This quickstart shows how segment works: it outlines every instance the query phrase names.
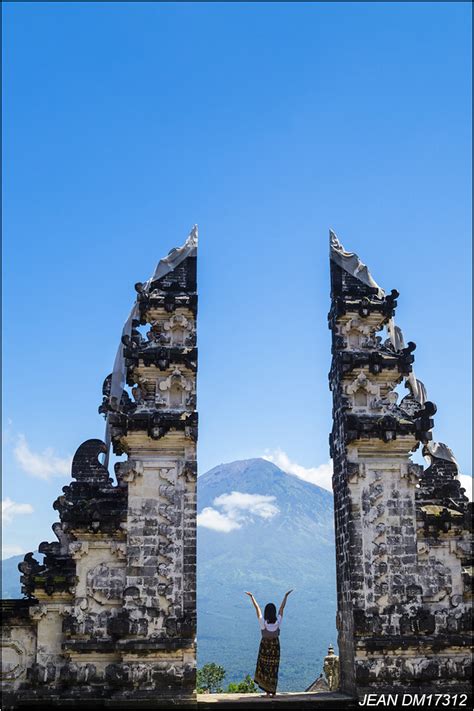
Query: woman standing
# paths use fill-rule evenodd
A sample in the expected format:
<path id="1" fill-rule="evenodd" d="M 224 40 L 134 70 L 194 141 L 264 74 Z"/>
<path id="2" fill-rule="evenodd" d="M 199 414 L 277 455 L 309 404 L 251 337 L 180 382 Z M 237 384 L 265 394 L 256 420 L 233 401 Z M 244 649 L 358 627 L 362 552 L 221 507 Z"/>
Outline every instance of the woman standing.
<path id="1" fill-rule="evenodd" d="M 262 636 L 259 648 L 258 656 L 254 680 L 258 686 L 264 690 L 267 696 L 275 696 L 277 687 L 280 653 L 279 635 L 284 610 L 288 597 L 292 590 L 289 590 L 285 595 L 281 604 L 277 616 L 275 604 L 269 602 L 265 607 L 263 616 L 260 608 L 252 593 L 246 592 L 245 594 L 249 596 L 254 606 L 258 618 Z"/>

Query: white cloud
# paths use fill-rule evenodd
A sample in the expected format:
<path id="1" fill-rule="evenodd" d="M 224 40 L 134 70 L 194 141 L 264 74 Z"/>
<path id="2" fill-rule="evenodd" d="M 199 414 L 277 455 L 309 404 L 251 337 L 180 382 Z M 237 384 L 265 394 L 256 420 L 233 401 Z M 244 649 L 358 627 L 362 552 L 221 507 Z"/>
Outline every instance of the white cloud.
<path id="1" fill-rule="evenodd" d="M 471 502 L 473 499 L 473 480 L 472 476 L 467 475 L 463 474 L 459 474 L 458 477 L 461 483 L 461 486 L 466 489 L 465 494 Z"/>
<path id="2" fill-rule="evenodd" d="M 20 433 L 14 451 L 15 456 L 22 469 L 29 474 L 35 477 L 48 481 L 51 477 L 65 475 L 69 474 L 71 465 L 72 457 L 63 458 L 56 456 L 52 448 L 47 448 L 41 453 L 36 453 L 31 450 L 25 436 Z"/>
<path id="3" fill-rule="evenodd" d="M 287 454 L 282 449 L 278 449 L 272 452 L 267 450 L 262 458 L 273 463 L 287 473 L 295 476 L 305 481 L 319 486 L 332 492 L 332 462 L 330 461 L 315 467 L 305 467 L 290 460 Z"/>
<path id="4" fill-rule="evenodd" d="M 241 528 L 242 524 L 232 519 L 227 515 L 223 514 L 211 507 L 206 507 L 197 516 L 197 525 L 217 531 L 226 533 L 236 529 Z"/>
<path id="5" fill-rule="evenodd" d="M 2 542 L 2 559 L 8 558 L 12 556 L 23 554 L 27 552 L 25 549 L 18 545 L 14 544 L 8 544 Z"/>
<path id="6" fill-rule="evenodd" d="M 271 518 L 279 512 L 278 507 L 272 503 L 276 497 L 264 495 L 243 493 L 237 491 L 233 491 L 229 494 L 223 494 L 215 498 L 213 504 L 222 508 L 227 515 L 237 518 L 244 512 L 256 515 L 264 519 Z"/>
<path id="7" fill-rule="evenodd" d="M 277 497 L 258 494 L 249 494 L 237 491 L 233 492 L 220 495 L 213 500 L 213 505 L 219 507 L 222 511 L 212 507 L 205 507 L 197 517 L 197 524 L 215 531 L 228 532 L 241 528 L 244 524 L 252 521 L 254 516 L 268 520 L 279 513 L 279 508 L 273 503 Z"/>
<path id="8" fill-rule="evenodd" d="M 30 514 L 33 512 L 33 508 L 31 504 L 27 503 L 17 503 L 13 501 L 8 497 L 4 500 L 2 500 L 2 519 L 3 523 L 7 524 L 11 522 L 15 516 L 25 514 Z"/>

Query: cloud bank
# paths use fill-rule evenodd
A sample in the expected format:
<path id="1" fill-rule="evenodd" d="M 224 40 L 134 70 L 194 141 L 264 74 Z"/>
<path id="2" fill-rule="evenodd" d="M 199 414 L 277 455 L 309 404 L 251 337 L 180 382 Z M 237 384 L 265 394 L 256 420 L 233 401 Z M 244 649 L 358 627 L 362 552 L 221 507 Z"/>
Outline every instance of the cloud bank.
<path id="1" fill-rule="evenodd" d="M 2 501 L 2 520 L 4 524 L 11 523 L 14 518 L 18 515 L 27 514 L 33 513 L 33 508 L 31 504 L 27 503 L 16 503 L 8 497 Z"/>
<path id="2" fill-rule="evenodd" d="M 313 467 L 307 468 L 291 460 L 284 451 L 279 448 L 277 450 L 271 451 L 266 451 L 262 458 L 271 462 L 287 473 L 295 476 L 303 480 L 321 487 L 332 492 L 332 461 Z"/>
<path id="3" fill-rule="evenodd" d="M 56 455 L 51 447 L 46 448 L 43 452 L 39 453 L 33 452 L 30 448 L 25 436 L 21 434 L 17 438 L 17 443 L 14 449 L 14 455 L 21 468 L 30 475 L 43 480 L 48 480 L 55 476 L 69 475 L 70 471 L 72 457 L 61 458 Z"/>
<path id="4" fill-rule="evenodd" d="M 211 507 L 206 507 L 197 516 L 197 525 L 216 531 L 228 533 L 229 532 L 236 529 L 241 528 L 241 523 L 233 520 L 228 516 Z"/>
<path id="5" fill-rule="evenodd" d="M 279 513 L 279 508 L 274 502 L 277 497 L 257 494 L 249 494 L 236 491 L 229 493 L 223 494 L 213 499 L 213 507 L 206 507 L 197 515 L 197 525 L 216 531 L 226 533 L 241 528 L 244 524 L 252 522 L 255 518 L 270 519 Z"/>

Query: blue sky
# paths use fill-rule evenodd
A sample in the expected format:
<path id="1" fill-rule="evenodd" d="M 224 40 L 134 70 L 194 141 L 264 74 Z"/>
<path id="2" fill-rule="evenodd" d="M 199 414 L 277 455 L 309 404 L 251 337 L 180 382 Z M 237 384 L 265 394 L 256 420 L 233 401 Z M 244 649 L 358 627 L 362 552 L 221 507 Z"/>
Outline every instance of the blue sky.
<path id="1" fill-rule="evenodd" d="M 135 294 L 132 284 L 149 276 L 159 258 L 184 240 L 194 222 L 200 226 L 199 402 L 200 420 L 199 460 L 201 473 L 219 463 L 266 453 L 301 477 L 327 473 L 331 404 L 327 383 L 331 349 L 326 319 L 329 303 L 328 228 L 333 227 L 346 247 L 358 252 L 382 287 L 401 291 L 396 319 L 408 339 L 417 342 L 416 371 L 438 408 L 434 437 L 452 447 L 465 474 L 470 474 L 470 370 L 471 12 L 470 3 L 331 3 L 303 4 L 3 3 L 4 470 L 3 498 L 11 502 L 3 539 L 9 553 L 29 549 L 54 536 L 49 528 L 57 516 L 50 506 L 69 477 L 67 460 L 84 439 L 103 436 L 103 421 L 97 413 L 103 378 L 110 372 L 120 333 Z"/>

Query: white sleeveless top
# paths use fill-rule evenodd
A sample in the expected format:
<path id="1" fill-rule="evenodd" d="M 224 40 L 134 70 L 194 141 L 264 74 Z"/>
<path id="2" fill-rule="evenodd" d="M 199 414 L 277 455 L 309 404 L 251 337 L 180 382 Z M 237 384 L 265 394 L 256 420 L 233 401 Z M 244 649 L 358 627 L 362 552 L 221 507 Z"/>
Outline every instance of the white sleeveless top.
<path id="1" fill-rule="evenodd" d="M 267 630 L 270 632 L 274 632 L 280 628 L 282 620 L 282 616 L 278 613 L 277 619 L 275 623 L 269 623 L 262 617 L 258 618 L 259 625 L 261 630 Z"/>

